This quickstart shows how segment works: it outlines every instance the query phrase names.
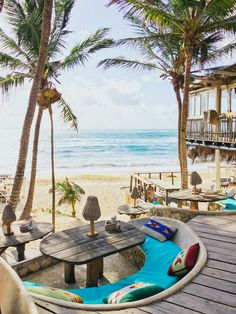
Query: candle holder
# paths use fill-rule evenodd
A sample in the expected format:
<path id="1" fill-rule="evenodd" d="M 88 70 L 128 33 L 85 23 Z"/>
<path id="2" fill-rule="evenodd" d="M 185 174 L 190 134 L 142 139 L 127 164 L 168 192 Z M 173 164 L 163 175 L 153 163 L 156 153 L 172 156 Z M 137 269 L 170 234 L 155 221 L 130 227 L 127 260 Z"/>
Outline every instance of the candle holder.
<path id="1" fill-rule="evenodd" d="M 11 223 L 15 221 L 16 220 L 16 216 L 14 211 L 11 205 L 7 204 L 9 205 L 6 205 L 3 211 L 2 220 L 3 223 L 2 226 L 3 231 L 4 235 L 9 236 L 14 234 L 14 233 L 11 228 Z"/>
<path id="2" fill-rule="evenodd" d="M 98 235 L 98 234 L 95 230 L 94 221 L 95 221 L 100 218 L 101 214 L 100 208 L 97 197 L 95 196 L 88 196 L 87 200 L 82 213 L 84 219 L 90 222 L 90 232 L 86 234 L 91 237 Z"/>
<path id="3" fill-rule="evenodd" d="M 190 183 L 193 187 L 192 190 L 192 194 L 194 195 L 199 194 L 198 190 L 197 189 L 197 185 L 201 184 L 202 182 L 202 180 L 199 174 L 195 171 L 193 171 L 192 173 L 191 171 L 190 179 Z"/>

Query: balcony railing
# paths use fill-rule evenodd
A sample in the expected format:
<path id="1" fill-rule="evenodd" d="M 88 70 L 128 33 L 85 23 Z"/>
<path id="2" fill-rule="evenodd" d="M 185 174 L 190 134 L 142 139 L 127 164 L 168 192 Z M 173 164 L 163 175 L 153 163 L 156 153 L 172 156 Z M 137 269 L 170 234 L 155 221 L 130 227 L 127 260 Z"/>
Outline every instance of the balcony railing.
<path id="1" fill-rule="evenodd" d="M 187 124 L 187 140 L 192 140 L 211 141 L 225 143 L 231 143 L 236 144 L 236 116 L 230 116 L 228 117 L 219 117 L 219 121 L 217 126 L 210 124 L 201 118 L 192 118 L 194 119 L 189 118 Z"/>

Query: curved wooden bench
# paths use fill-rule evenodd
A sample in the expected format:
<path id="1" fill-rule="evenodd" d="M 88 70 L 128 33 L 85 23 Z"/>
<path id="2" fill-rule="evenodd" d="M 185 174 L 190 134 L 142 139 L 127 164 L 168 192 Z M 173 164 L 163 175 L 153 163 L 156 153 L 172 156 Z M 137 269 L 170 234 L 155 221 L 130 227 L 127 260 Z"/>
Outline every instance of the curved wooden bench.
<path id="1" fill-rule="evenodd" d="M 200 239 L 187 225 L 180 221 L 175 220 L 168 218 L 162 218 L 164 221 L 173 223 L 178 229 L 178 230 L 173 239 L 172 238 L 173 242 L 177 244 L 180 248 L 184 248 L 188 246 L 193 243 L 199 242 L 200 246 L 200 251 L 197 262 L 193 270 L 189 272 L 186 276 L 181 279 L 171 287 L 158 294 L 148 298 L 139 301 L 127 303 L 119 304 L 80 304 L 69 302 L 67 302 L 47 297 L 39 295 L 31 294 L 35 298 L 35 302 L 41 304 L 45 302 L 50 305 L 54 306 L 58 309 L 58 313 L 65 313 L 70 310 L 71 311 L 67 313 L 81 313 L 81 310 L 88 311 L 112 311 L 129 308 L 133 308 L 147 305 L 151 303 L 159 301 L 173 294 L 188 284 L 199 273 L 206 263 L 207 259 L 207 252 L 203 243 Z M 141 228 L 148 218 L 141 219 L 136 219 L 129 223 L 134 224 L 137 228 Z"/>
<path id="2" fill-rule="evenodd" d="M 0 258 L 0 314 L 34 314 L 38 313 L 37 309 L 31 297 L 27 292 L 23 285 L 21 280 L 15 272 L 7 263 L 3 258 Z"/>

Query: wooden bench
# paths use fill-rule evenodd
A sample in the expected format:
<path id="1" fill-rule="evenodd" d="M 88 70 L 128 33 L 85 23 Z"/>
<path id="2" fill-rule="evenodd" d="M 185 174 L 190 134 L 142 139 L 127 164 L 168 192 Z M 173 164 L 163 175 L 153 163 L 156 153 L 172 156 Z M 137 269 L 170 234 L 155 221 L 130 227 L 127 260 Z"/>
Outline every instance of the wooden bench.
<path id="1" fill-rule="evenodd" d="M 166 314 L 199 314 L 197 313 L 212 314 L 216 313 L 223 314 L 232 314 L 236 313 L 236 239 L 235 231 L 236 227 L 236 216 L 228 217 L 212 217 L 200 216 L 187 223 L 198 235 L 206 246 L 208 251 L 208 261 L 206 266 L 198 276 L 194 278 L 192 283 L 189 284 L 180 291 L 159 302 L 156 302 L 146 306 L 138 307 L 116 311 L 105 311 L 101 313 L 122 314 L 151 314 L 155 313 Z M 49 314 L 53 313 L 56 314 L 90 314 L 92 313 L 97 314 L 102 311 L 79 311 L 68 309 L 60 310 L 58 306 L 43 302 L 37 301 L 38 309 L 40 313 Z"/>

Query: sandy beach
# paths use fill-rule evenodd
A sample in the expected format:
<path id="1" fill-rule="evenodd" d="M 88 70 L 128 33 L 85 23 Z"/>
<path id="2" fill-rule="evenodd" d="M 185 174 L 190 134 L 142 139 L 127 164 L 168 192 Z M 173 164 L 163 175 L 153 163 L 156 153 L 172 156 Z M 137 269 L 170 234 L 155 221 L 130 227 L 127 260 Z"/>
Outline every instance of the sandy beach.
<path id="1" fill-rule="evenodd" d="M 130 179 L 130 172 L 125 173 L 115 174 L 110 173 L 98 174 L 91 174 L 76 176 L 69 176 L 69 179 L 80 185 L 84 189 L 85 193 L 82 197 L 81 202 L 76 204 L 77 214 L 77 219 L 71 217 L 71 210 L 69 205 L 58 206 L 59 194 L 56 195 L 56 230 L 60 230 L 85 222 L 82 216 L 82 211 L 88 195 L 94 195 L 98 197 L 101 210 L 101 219 L 107 219 L 114 215 L 117 215 L 117 208 L 125 203 L 125 195 L 128 190 Z M 34 220 L 39 221 L 51 222 L 51 194 L 48 192 L 51 187 L 51 181 L 50 177 L 38 178 L 36 182 L 35 193 L 32 212 L 32 216 Z M 199 171 L 203 181 L 202 188 L 209 189 L 214 183 L 214 168 L 211 168 L 207 171 Z M 22 210 L 27 196 L 28 184 L 29 180 L 26 180 L 24 184 L 22 195 L 23 196 L 17 208 L 17 216 Z M 221 177 L 230 176 L 230 172 L 225 168 L 222 168 L 221 173 Z M 61 182 L 65 180 L 65 176 L 56 176 L 56 182 Z M 175 179 L 175 185 L 180 185 L 180 177 L 178 173 Z M 162 179 L 171 183 L 171 178 L 166 175 L 162 175 Z M 118 218 L 126 221 L 129 218 L 124 215 L 120 216 L 118 214 Z M 5 204 L 0 203 L 1 212 Z"/>
<path id="2" fill-rule="evenodd" d="M 88 195 L 94 195 L 98 197 L 101 210 L 101 219 L 107 219 L 114 215 L 117 215 L 117 208 L 125 203 L 125 196 L 129 183 L 130 173 L 123 173 L 121 174 L 95 174 L 75 176 L 70 176 L 69 179 L 80 185 L 84 189 L 85 193 L 82 197 L 81 202 L 76 204 L 77 214 L 77 219 L 71 217 L 71 211 L 69 205 L 56 206 L 57 213 L 56 218 L 57 223 L 55 228 L 58 230 L 68 228 L 79 223 L 83 223 L 85 222 L 82 216 L 82 211 Z M 33 219 L 37 221 L 51 221 L 51 216 L 50 212 L 51 204 L 51 194 L 48 192 L 51 186 L 51 182 L 50 178 L 41 178 L 37 180 L 34 200 L 32 214 Z M 203 182 L 201 186 L 209 189 L 214 183 L 214 173 L 212 169 L 210 171 L 200 172 Z M 24 189 L 24 197 L 21 201 L 18 207 L 17 212 L 21 211 L 27 195 L 28 182 L 26 181 Z M 57 182 L 61 182 L 66 178 L 62 176 L 58 176 L 56 179 Z M 222 177 L 230 174 L 224 169 L 222 169 Z M 180 182 L 179 174 L 175 179 L 175 183 L 177 186 Z M 118 216 L 119 219 L 125 220 L 129 219 L 124 215 Z M 171 178 L 163 176 L 164 180 L 171 182 Z M 56 201 L 58 202 L 59 196 L 57 193 Z"/>

